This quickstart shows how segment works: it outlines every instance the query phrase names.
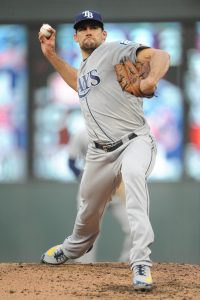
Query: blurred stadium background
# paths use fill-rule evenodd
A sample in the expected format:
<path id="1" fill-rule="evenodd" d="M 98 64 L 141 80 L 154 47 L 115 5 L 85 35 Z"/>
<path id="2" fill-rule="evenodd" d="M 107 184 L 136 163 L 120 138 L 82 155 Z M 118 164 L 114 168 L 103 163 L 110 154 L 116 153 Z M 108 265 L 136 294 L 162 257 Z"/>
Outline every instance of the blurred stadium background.
<path id="1" fill-rule="evenodd" d="M 157 0 L 107 1 L 49 1 L 31 1 L 15 0 L 12 4 L 7 1 L 1 0 L 0 23 L 0 242 L 0 261 L 18 261 L 37 262 L 43 250 L 54 244 L 62 242 L 63 238 L 72 231 L 76 210 L 76 196 L 78 185 L 67 165 L 69 137 L 83 124 L 77 94 L 67 86 L 42 55 L 37 37 L 40 26 L 44 23 L 50 23 L 57 31 L 57 49 L 61 56 L 77 68 L 81 60 L 78 47 L 73 41 L 73 17 L 77 12 L 87 9 L 99 10 L 104 17 L 105 28 L 108 32 L 108 41 L 119 40 L 132 40 L 169 51 L 171 58 L 171 67 L 166 77 L 160 81 L 156 96 L 151 100 L 145 100 L 144 107 L 145 113 L 158 144 L 158 155 L 155 168 L 149 180 L 151 200 L 151 218 L 157 239 L 152 248 L 153 252 L 152 259 L 156 261 L 164 261 L 200 263 L 200 91 L 200 1 L 161 1 Z M 98 261 L 115 261 L 118 256 L 123 237 L 119 226 L 107 211 L 104 218 L 98 252 Z"/>

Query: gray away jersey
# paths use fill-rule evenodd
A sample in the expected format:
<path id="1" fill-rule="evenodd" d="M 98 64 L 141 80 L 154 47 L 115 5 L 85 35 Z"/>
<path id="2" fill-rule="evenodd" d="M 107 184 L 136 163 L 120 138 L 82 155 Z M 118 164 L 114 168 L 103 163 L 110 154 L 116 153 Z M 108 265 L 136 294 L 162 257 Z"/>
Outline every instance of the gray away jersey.
<path id="1" fill-rule="evenodd" d="M 149 134 L 149 127 L 145 119 L 143 111 L 143 99 L 132 95 L 122 90 L 117 80 L 114 68 L 114 65 L 118 63 L 125 57 L 129 58 L 135 63 L 137 49 L 142 48 L 149 48 L 139 44 L 127 41 L 123 42 L 118 42 L 104 43 L 97 48 L 93 52 L 86 60 L 82 62 L 78 74 L 78 92 L 82 111 L 85 119 L 90 141 L 114 142 L 126 135 L 133 132 L 138 135 Z"/>

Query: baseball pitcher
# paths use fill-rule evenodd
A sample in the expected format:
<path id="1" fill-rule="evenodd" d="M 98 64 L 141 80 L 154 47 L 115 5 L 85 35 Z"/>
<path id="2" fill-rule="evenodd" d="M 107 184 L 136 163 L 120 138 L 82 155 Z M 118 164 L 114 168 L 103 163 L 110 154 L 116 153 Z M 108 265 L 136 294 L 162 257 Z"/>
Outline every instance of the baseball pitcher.
<path id="1" fill-rule="evenodd" d="M 42 51 L 45 56 L 70 87 L 77 91 L 80 99 L 81 109 L 85 119 L 89 138 L 89 143 L 84 171 L 82 176 L 80 188 L 81 204 L 76 217 L 72 233 L 65 239 L 61 245 L 57 245 L 45 252 L 42 256 L 41 261 L 47 264 L 61 264 L 72 258 L 73 259 L 80 257 L 90 250 L 100 232 L 100 225 L 106 205 L 122 178 L 124 183 L 126 196 L 126 209 L 128 217 L 131 235 L 130 265 L 133 272 L 133 285 L 136 290 L 150 290 L 153 286 L 151 271 L 152 262 L 150 258 L 151 251 L 150 246 L 154 240 L 154 233 L 149 218 L 149 197 L 147 185 L 147 179 L 154 165 L 156 154 L 156 146 L 143 112 L 143 97 L 150 98 L 154 95 L 158 81 L 165 75 L 169 67 L 169 54 L 159 49 L 150 48 L 146 45 L 128 41 L 106 42 L 107 33 L 104 28 L 102 17 L 97 11 L 86 10 L 80 13 L 75 17 L 74 28 L 74 40 L 79 44 L 83 59 L 78 71 L 58 56 L 55 50 L 56 31 L 51 27 L 49 37 L 40 32 L 39 37 Z"/>

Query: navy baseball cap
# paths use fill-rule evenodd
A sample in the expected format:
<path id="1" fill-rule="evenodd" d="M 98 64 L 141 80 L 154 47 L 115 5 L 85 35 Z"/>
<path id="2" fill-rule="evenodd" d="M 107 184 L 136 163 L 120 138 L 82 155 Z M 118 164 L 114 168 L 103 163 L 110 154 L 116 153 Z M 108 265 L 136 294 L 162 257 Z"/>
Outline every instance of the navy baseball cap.
<path id="1" fill-rule="evenodd" d="M 82 22 L 87 21 L 96 21 L 100 26 L 101 27 L 103 28 L 103 20 L 101 14 L 99 12 L 91 10 L 87 10 L 82 12 L 77 15 L 76 14 L 74 25 L 74 29 L 77 29 Z"/>

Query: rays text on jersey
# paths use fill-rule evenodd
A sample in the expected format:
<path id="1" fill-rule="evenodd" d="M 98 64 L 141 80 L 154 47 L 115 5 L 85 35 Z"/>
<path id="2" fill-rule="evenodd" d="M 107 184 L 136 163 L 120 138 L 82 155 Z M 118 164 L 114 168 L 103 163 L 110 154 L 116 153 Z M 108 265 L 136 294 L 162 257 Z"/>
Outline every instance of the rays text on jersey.
<path id="1" fill-rule="evenodd" d="M 95 69 L 93 70 L 92 70 L 86 74 L 80 77 L 79 76 L 78 83 L 78 93 L 80 98 L 82 98 L 86 96 L 90 90 L 91 87 L 93 86 L 97 86 L 100 82 L 100 78 L 96 69 Z"/>

